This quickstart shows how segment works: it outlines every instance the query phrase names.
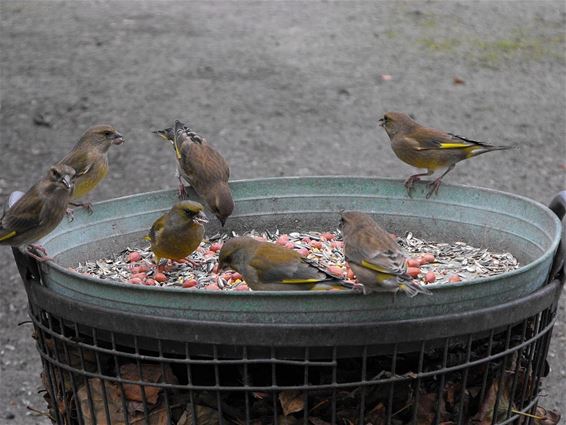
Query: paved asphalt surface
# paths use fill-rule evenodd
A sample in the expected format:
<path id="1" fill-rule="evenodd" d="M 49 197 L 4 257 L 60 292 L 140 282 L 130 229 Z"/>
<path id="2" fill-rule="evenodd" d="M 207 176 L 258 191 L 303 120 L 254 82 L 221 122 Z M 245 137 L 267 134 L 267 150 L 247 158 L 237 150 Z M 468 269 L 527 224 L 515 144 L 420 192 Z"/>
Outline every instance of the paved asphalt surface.
<path id="1" fill-rule="evenodd" d="M 405 177 L 413 170 L 395 159 L 384 131 L 376 126 L 379 115 L 392 110 L 410 112 L 420 122 L 472 138 L 520 146 L 519 150 L 489 154 L 457 166 L 446 181 L 488 187 L 520 194 L 547 204 L 558 191 L 565 189 L 566 155 L 566 113 L 565 3 L 560 1 L 344 2 L 261 2 L 57 1 L 4 0 L 0 3 L 1 93 L 0 118 L 0 202 L 14 189 L 25 190 L 71 148 L 83 131 L 93 123 L 111 123 L 127 137 L 127 143 L 110 151 L 111 170 L 107 179 L 91 194 L 94 201 L 138 192 L 175 187 L 173 157 L 150 131 L 170 125 L 175 118 L 187 120 L 228 158 L 234 179 L 265 176 L 346 175 Z M 26 405 L 42 411 L 45 407 L 38 395 L 40 364 L 28 324 L 17 325 L 27 319 L 26 296 L 8 247 L 0 250 L 0 424 L 48 424 L 47 418 L 30 415 Z M 563 295 L 550 356 L 552 371 L 545 385 L 542 404 L 550 408 L 566 407 L 565 298 Z M 465 84 L 453 83 L 456 76 Z"/>

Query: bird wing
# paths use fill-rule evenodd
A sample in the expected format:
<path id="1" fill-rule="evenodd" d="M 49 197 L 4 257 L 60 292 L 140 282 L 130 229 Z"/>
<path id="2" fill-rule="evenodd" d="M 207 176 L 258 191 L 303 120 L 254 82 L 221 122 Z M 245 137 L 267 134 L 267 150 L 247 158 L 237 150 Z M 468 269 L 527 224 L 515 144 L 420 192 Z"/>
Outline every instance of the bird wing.
<path id="1" fill-rule="evenodd" d="M 429 128 L 422 128 L 422 127 L 406 136 L 417 146 L 416 149 L 422 151 L 427 150 L 450 149 L 465 149 L 482 147 L 486 146 L 486 144 L 468 139 L 449 133 L 445 133 L 441 131 Z"/>
<path id="2" fill-rule="evenodd" d="M 58 163 L 68 165 L 75 169 L 75 178 L 79 177 L 89 172 L 93 165 L 93 161 L 85 150 L 78 148 L 74 148 Z"/>
<path id="3" fill-rule="evenodd" d="M 318 270 L 303 262 L 299 254 L 293 251 L 285 249 L 275 245 L 267 244 L 258 248 L 249 264 L 256 271 L 259 281 L 263 283 L 272 283 L 295 284 L 315 283 L 326 279 L 328 277 Z"/>
<path id="4" fill-rule="evenodd" d="M 365 233 L 359 236 L 358 244 L 354 245 L 348 244 L 348 260 L 368 269 L 382 273 L 403 274 L 405 270 L 405 265 L 406 257 L 403 252 L 391 246 L 393 241 L 383 240 L 383 238 L 389 238 L 389 235 L 378 236 L 373 234 Z"/>
<path id="5" fill-rule="evenodd" d="M 181 167 L 187 178 L 196 191 L 200 192 L 203 185 L 210 187 L 211 183 L 221 181 L 228 181 L 229 177 L 229 168 L 227 163 L 221 155 L 207 143 L 200 144 L 186 141 L 181 148 Z"/>
<path id="6" fill-rule="evenodd" d="M 35 185 L 16 203 L 3 215 L 0 226 L 0 242 L 8 240 L 23 233 L 34 229 L 41 225 L 44 218 L 43 209 L 44 211 L 44 203 L 41 196 Z"/>
<path id="7" fill-rule="evenodd" d="M 155 221 L 150 229 L 148 234 L 145 238 L 145 239 L 155 243 L 159 237 L 159 236 L 163 230 L 165 223 L 165 214 Z"/>

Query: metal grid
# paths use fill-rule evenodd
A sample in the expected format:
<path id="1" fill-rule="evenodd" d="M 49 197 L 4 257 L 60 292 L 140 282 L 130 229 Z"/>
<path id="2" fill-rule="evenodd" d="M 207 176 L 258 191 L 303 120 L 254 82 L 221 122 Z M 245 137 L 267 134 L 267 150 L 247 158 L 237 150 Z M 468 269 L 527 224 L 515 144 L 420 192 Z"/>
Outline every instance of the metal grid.
<path id="1" fill-rule="evenodd" d="M 187 425 L 192 424 L 389 424 L 526 424 L 533 423 L 541 378 L 547 372 L 546 357 L 555 315 L 554 305 L 521 321 L 485 332 L 460 335 L 439 339 L 380 345 L 313 347 L 257 346 L 227 346 L 151 338 L 102 330 L 58 317 L 30 303 L 30 315 L 34 324 L 37 344 L 44 366 L 42 377 L 51 418 L 57 424 Z"/>

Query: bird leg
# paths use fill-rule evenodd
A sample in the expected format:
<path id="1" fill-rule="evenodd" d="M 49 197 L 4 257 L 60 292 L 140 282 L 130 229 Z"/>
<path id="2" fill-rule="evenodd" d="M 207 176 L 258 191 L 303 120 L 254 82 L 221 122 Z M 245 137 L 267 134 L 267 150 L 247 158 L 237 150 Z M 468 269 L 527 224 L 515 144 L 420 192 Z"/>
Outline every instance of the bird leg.
<path id="1" fill-rule="evenodd" d="M 46 250 L 42 245 L 38 244 L 30 244 L 28 247 L 27 252 L 29 256 L 33 258 L 39 262 L 44 262 L 48 261 L 53 260 L 53 258 L 47 255 L 47 251 Z M 38 255 L 33 252 L 32 250 L 36 250 L 38 252 L 43 255 Z"/>
<path id="2" fill-rule="evenodd" d="M 86 209 L 89 215 L 92 215 L 94 211 L 94 207 L 93 207 L 92 203 L 88 202 L 80 202 L 82 203 L 74 202 L 69 202 L 69 205 L 71 205 L 75 207 L 80 207 Z"/>
<path id="3" fill-rule="evenodd" d="M 191 265 L 193 269 L 200 267 L 201 263 L 193 260 L 190 258 L 186 257 L 185 260 Z"/>
<path id="4" fill-rule="evenodd" d="M 182 180 L 182 177 L 179 176 L 178 194 L 178 198 L 181 199 L 188 199 L 188 195 Z"/>
<path id="5" fill-rule="evenodd" d="M 421 180 L 420 177 L 427 176 L 429 176 L 433 174 L 433 170 L 429 170 L 425 173 L 421 173 L 409 176 L 404 183 L 404 185 L 407 190 L 409 197 L 411 197 L 411 193 L 414 185 L 417 182 Z"/>
<path id="6" fill-rule="evenodd" d="M 440 188 L 442 178 L 450 171 L 455 167 L 455 164 L 452 164 L 445 170 L 443 174 L 427 185 L 432 188 L 429 191 L 426 196 L 426 199 L 428 199 L 434 194 L 438 194 L 439 186 Z"/>
<path id="7" fill-rule="evenodd" d="M 65 215 L 66 213 L 67 218 L 69 223 L 73 221 L 74 219 L 74 212 L 73 208 L 66 208 Z"/>
<path id="8" fill-rule="evenodd" d="M 365 285 L 361 284 L 363 283 L 352 282 L 348 282 L 349 285 L 352 285 L 348 288 L 350 289 L 354 291 L 354 292 L 361 293 L 364 295 L 368 294 L 367 293 Z"/>

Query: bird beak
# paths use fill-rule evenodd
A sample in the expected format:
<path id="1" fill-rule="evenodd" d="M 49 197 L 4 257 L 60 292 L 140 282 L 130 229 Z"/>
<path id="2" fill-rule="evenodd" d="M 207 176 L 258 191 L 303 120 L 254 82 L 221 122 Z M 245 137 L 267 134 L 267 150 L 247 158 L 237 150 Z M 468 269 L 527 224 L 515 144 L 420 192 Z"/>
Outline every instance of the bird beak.
<path id="1" fill-rule="evenodd" d="M 221 262 L 218 262 L 217 269 L 217 274 L 219 275 L 227 266 L 227 265 Z"/>
<path id="2" fill-rule="evenodd" d="M 169 134 L 168 129 L 163 129 L 165 130 L 160 130 L 154 131 L 151 133 L 156 134 L 166 141 L 172 142 L 174 141 L 169 138 Z"/>
<path id="3" fill-rule="evenodd" d="M 67 174 L 63 176 L 61 182 L 65 185 L 67 189 L 71 189 L 72 186 L 71 177 Z"/>
<path id="4" fill-rule="evenodd" d="M 119 145 L 123 143 L 124 142 L 124 138 L 123 137 L 120 133 L 116 132 L 113 137 L 112 142 L 112 144 Z"/>
<path id="5" fill-rule="evenodd" d="M 208 223 L 208 219 L 204 212 L 200 211 L 194 218 L 194 222 L 195 221 L 198 223 L 205 224 L 203 223 Z"/>

